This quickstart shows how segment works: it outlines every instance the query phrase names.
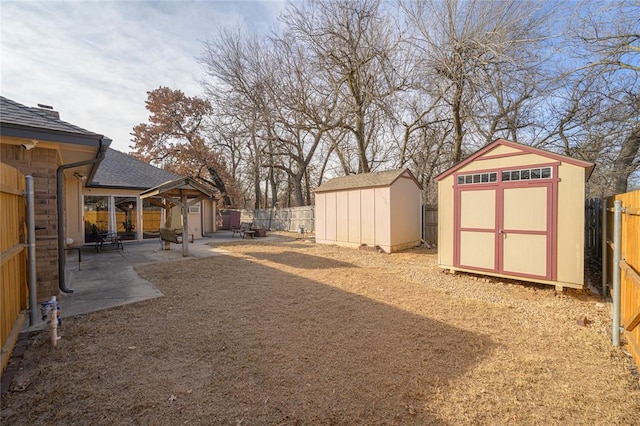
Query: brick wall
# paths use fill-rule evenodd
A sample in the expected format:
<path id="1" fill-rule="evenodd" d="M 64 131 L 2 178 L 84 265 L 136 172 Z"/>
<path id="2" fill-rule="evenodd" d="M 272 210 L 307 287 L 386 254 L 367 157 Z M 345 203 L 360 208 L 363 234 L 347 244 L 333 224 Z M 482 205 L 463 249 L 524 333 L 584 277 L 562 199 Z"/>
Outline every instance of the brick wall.
<path id="1" fill-rule="evenodd" d="M 34 179 L 35 201 L 36 253 L 37 295 L 38 302 L 50 299 L 54 295 L 59 295 L 58 282 L 57 227 L 56 190 L 56 172 L 58 165 L 57 151 L 37 147 L 27 151 L 19 145 L 0 144 L 0 161 L 16 168 L 26 175 L 32 175 Z"/>

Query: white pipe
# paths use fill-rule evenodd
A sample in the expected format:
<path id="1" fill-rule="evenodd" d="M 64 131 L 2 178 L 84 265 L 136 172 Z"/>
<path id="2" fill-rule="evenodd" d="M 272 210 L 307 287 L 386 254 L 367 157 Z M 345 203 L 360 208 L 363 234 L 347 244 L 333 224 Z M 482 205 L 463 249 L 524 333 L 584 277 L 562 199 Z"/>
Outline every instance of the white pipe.
<path id="1" fill-rule="evenodd" d="M 34 181 L 31 175 L 25 176 L 26 184 L 26 201 L 27 213 L 26 217 L 27 227 L 27 249 L 28 275 L 27 279 L 29 292 L 29 323 L 31 327 L 36 324 L 38 315 L 37 298 L 37 294 L 36 255 L 35 226 Z"/>
<path id="2" fill-rule="evenodd" d="M 622 207 L 622 201 L 617 199 L 614 203 L 614 239 L 613 270 L 613 317 L 612 340 L 614 346 L 620 346 L 620 271 L 621 245 L 621 229 Z"/>
<path id="3" fill-rule="evenodd" d="M 49 330 L 52 346 L 57 347 L 57 342 L 61 338 L 57 335 L 58 321 L 59 323 L 58 314 L 58 306 L 56 296 L 52 296 L 51 300 L 47 302 L 41 303 L 40 307 L 42 318 L 43 320 L 47 320 L 47 324 L 49 325 Z"/>
<path id="4" fill-rule="evenodd" d="M 50 314 L 49 316 L 50 320 L 49 324 L 50 332 L 51 343 L 55 348 L 57 345 L 57 341 L 61 339 L 57 334 L 58 321 L 58 317 L 56 296 L 53 296 L 51 300 Z"/>

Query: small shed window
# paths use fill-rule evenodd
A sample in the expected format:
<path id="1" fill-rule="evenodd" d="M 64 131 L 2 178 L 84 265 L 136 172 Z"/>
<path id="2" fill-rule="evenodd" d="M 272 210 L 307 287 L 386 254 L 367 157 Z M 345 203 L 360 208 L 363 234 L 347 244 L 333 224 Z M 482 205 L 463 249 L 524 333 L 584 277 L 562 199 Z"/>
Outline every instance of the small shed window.
<path id="1" fill-rule="evenodd" d="M 465 175 L 459 175 L 457 178 L 457 184 L 461 185 L 465 184 L 469 184 L 488 183 L 497 181 L 497 175 L 496 171 L 491 173 L 481 173 Z"/>
<path id="2" fill-rule="evenodd" d="M 503 171 L 501 175 L 502 177 L 502 181 L 512 181 L 527 180 L 546 179 L 551 178 L 551 167 L 544 167 L 542 168 L 537 168 L 517 170 L 507 171 Z"/>

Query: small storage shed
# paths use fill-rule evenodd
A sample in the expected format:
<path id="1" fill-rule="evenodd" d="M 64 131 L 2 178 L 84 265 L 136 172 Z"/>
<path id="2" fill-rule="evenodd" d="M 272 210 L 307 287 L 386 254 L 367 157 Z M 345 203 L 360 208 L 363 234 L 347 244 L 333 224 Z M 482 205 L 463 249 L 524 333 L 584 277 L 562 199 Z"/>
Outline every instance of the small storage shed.
<path id="1" fill-rule="evenodd" d="M 387 253 L 401 250 L 419 245 L 421 241 L 421 187 L 409 169 L 399 169 L 390 171 L 361 174 L 335 178 L 318 187 L 315 191 L 315 234 L 317 243 L 342 245 L 351 247 L 368 246 L 378 246 Z"/>
<path id="2" fill-rule="evenodd" d="M 581 288 L 584 283 L 584 215 L 585 183 L 594 167 L 594 164 L 501 139 L 498 139 L 437 177 L 438 185 L 438 264 L 443 268 L 555 285 L 559 289 L 564 287 Z"/>

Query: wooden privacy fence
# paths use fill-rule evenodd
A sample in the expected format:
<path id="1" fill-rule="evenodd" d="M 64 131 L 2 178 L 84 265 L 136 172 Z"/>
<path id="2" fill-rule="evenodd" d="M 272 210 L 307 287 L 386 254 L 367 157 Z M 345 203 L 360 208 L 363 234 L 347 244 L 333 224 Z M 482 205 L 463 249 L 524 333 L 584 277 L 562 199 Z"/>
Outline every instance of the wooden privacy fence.
<path id="1" fill-rule="evenodd" d="M 585 203 L 585 249 L 588 257 L 594 257 L 598 259 L 601 257 L 601 238 L 602 234 L 601 229 L 601 221 L 602 217 L 601 210 L 601 200 L 597 198 L 593 199 L 587 199 Z"/>
<path id="2" fill-rule="evenodd" d="M 607 283 L 611 283 L 613 278 L 613 268 L 620 267 L 620 314 L 621 324 L 624 328 L 624 335 L 636 364 L 640 367 L 640 235 L 640 190 L 639 190 L 606 198 L 607 208 L 606 233 L 608 242 L 613 239 L 614 231 L 614 216 L 613 207 L 616 200 L 622 200 L 621 243 L 620 265 L 613 265 L 613 245 L 609 243 L 606 246 L 606 258 L 602 260 L 609 266 L 605 269 Z"/>
<path id="3" fill-rule="evenodd" d="M 422 238 L 426 243 L 433 244 L 437 244 L 438 228 L 438 208 L 433 206 L 423 205 L 422 226 Z"/>
<path id="4" fill-rule="evenodd" d="M 0 216 L 0 248 L 1 256 L 0 309 L 0 338 L 2 343 L 1 366 L 4 371 L 23 323 L 28 300 L 27 281 L 27 259 L 25 221 L 26 214 L 24 193 L 25 189 L 25 178 L 18 170 L 0 162 L 0 206 L 2 206 L 2 212 Z"/>

